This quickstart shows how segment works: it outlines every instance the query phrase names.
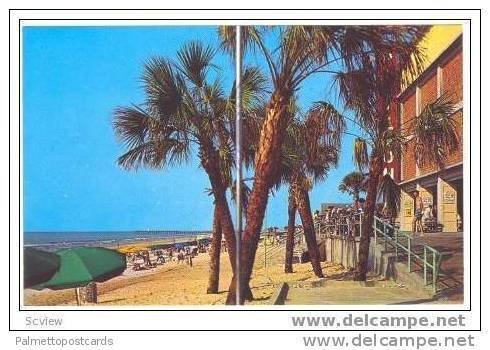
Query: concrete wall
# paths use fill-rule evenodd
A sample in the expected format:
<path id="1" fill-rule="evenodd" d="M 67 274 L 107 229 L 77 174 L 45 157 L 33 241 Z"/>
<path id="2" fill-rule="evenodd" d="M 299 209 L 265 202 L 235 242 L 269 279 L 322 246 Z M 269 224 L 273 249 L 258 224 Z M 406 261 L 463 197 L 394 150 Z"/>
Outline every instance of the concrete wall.
<path id="1" fill-rule="evenodd" d="M 425 284 L 421 275 L 417 273 L 409 272 L 405 263 L 397 262 L 393 252 L 385 252 L 383 244 L 375 244 L 374 239 L 371 239 L 368 266 L 368 270 L 372 273 L 382 276 L 387 279 L 392 279 L 409 287 L 420 290 L 430 296 L 434 294 L 433 286 Z M 319 239 L 320 256 L 322 260 L 342 265 L 347 268 L 355 268 L 357 261 L 357 257 L 359 245 L 359 238 L 332 236 L 327 236 Z"/>
<path id="2" fill-rule="evenodd" d="M 321 238 L 320 249 L 320 256 L 322 260 L 338 264 L 340 264 L 346 268 L 354 268 L 357 263 L 358 252 L 359 246 L 359 238 L 335 236 L 328 236 L 322 239 Z"/>
<path id="3" fill-rule="evenodd" d="M 331 236 L 324 236 L 318 239 L 319 244 L 320 256 L 321 261 L 325 261 L 330 262 L 344 266 L 346 268 L 355 268 L 357 263 L 360 237 L 353 238 L 351 237 Z M 387 278 L 392 278 L 396 277 L 396 271 L 394 271 L 395 258 L 393 253 L 389 252 L 385 252 L 383 244 L 376 244 L 373 236 L 370 242 L 370 248 L 368 266 L 368 270 L 376 274 L 381 275 Z"/>
<path id="4" fill-rule="evenodd" d="M 350 237 L 328 236 L 323 238 L 319 239 L 320 260 L 342 265 L 346 268 L 355 268 L 357 263 L 359 244 L 359 237 L 354 238 Z M 370 249 L 368 265 L 368 270 L 375 273 L 375 274 L 382 275 L 388 278 L 392 277 L 392 263 L 390 255 L 385 253 L 382 245 L 376 245 L 372 237 L 370 244 Z"/>

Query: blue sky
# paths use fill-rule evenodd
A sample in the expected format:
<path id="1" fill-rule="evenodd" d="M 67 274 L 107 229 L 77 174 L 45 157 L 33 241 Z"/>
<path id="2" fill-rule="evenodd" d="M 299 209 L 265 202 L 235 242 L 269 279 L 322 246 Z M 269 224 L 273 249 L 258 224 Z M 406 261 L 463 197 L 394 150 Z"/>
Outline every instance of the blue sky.
<path id="1" fill-rule="evenodd" d="M 203 192 L 209 185 L 207 177 L 199 167 L 195 157 L 189 165 L 159 171 L 143 170 L 127 172 L 117 166 L 116 160 L 123 150 L 115 140 L 111 124 L 114 107 L 143 102 L 139 79 L 143 62 L 151 56 L 175 57 L 175 53 L 186 41 L 198 39 L 211 45 L 216 45 L 216 29 L 211 27 L 25 27 L 23 31 L 23 153 L 24 179 L 24 230 L 32 231 L 111 230 L 156 229 L 169 230 L 210 229 L 212 219 L 212 199 Z M 352 136 L 345 135 L 339 167 L 331 172 L 325 182 L 316 186 L 311 194 L 312 209 L 318 208 L 322 202 L 349 201 L 348 197 L 337 192 L 337 186 L 343 176 L 354 169 L 352 161 Z M 307 79 L 299 91 L 300 103 L 305 109 L 311 102 L 323 99 L 335 100 L 328 75 L 320 75 Z M 283 189 L 270 198 L 265 224 L 282 227 L 287 223 L 287 190 Z M 230 86 L 233 72 L 230 59 L 223 54 L 218 54 L 214 63 L 220 66 L 224 84 Z M 262 65 L 260 58 L 250 55 L 247 59 Z"/>

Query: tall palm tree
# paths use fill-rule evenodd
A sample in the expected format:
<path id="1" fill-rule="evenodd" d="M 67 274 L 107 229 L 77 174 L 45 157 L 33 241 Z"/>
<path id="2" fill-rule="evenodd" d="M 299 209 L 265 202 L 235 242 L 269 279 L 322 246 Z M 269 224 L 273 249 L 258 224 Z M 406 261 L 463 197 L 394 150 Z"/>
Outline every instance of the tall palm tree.
<path id="1" fill-rule="evenodd" d="M 365 191 L 365 178 L 363 174 L 358 171 L 353 171 L 345 176 L 342 180 L 337 189 L 341 192 L 346 193 L 352 197 L 356 204 L 359 200 L 360 194 Z"/>
<path id="2" fill-rule="evenodd" d="M 394 100 L 403 84 L 421 71 L 423 66 L 423 51 L 418 44 L 428 28 L 414 27 L 408 34 L 404 31 L 398 31 L 403 44 L 397 52 L 387 47 L 379 50 L 374 54 L 366 55 L 363 59 L 367 63 L 360 69 L 337 75 L 340 93 L 344 100 L 346 106 L 354 111 L 356 115 L 355 120 L 366 136 L 357 138 L 354 144 L 354 157 L 361 172 L 368 171 L 365 208 L 355 280 L 366 280 L 369 247 L 376 201 L 380 191 L 379 187 L 384 167 L 384 159 L 392 156 L 399 159 L 402 150 L 409 138 L 415 137 L 415 143 L 419 145 L 420 154 L 415 156 L 418 163 L 428 159 L 440 158 L 457 147 L 455 125 L 452 121 L 452 103 L 445 98 L 438 99 L 427 105 L 420 115 L 414 118 L 409 127 L 404 125 L 400 130 L 393 130 L 390 126 L 389 117 L 390 109 L 395 108 Z M 386 192 L 386 187 L 390 185 L 384 181 L 381 192 Z"/>
<path id="3" fill-rule="evenodd" d="M 331 167 L 337 165 L 341 136 L 345 128 L 345 124 L 342 116 L 332 105 L 326 102 L 316 102 L 308 111 L 303 119 L 297 112 L 297 118 L 291 120 L 282 149 L 281 164 L 281 182 L 289 184 L 288 213 L 288 230 L 286 243 L 285 272 L 292 272 L 292 259 L 294 244 L 294 222 L 296 210 L 299 212 L 312 267 L 316 277 L 323 277 L 310 202 L 309 194 L 314 184 L 323 181 Z"/>
<path id="4" fill-rule="evenodd" d="M 276 177 L 283 142 L 287 126 L 287 108 L 295 91 L 299 90 L 302 81 L 315 74 L 334 74 L 339 70 L 348 72 L 361 68 L 370 62 L 363 60 L 367 53 L 375 53 L 388 47 L 395 52 L 402 49 L 406 40 L 400 33 L 410 36 L 412 29 L 417 32 L 417 27 L 399 26 L 286 26 L 267 28 L 247 26 L 243 28 L 242 34 L 244 51 L 251 48 L 262 54 L 268 68 L 273 89 L 266 107 L 265 119 L 261 122 L 259 140 L 254 161 L 254 181 L 250 195 L 242 244 L 241 263 L 243 280 L 241 296 L 250 299 L 251 295 L 246 293 L 251 275 L 269 193 Z M 219 32 L 224 47 L 233 53 L 235 36 L 233 27 L 220 27 Z M 263 36 L 268 33 L 275 35 L 276 47 L 268 48 Z M 232 281 L 226 303 L 234 303 L 236 282 Z"/>
<path id="5" fill-rule="evenodd" d="M 227 97 L 224 92 L 219 79 L 211 80 L 211 71 L 217 67 L 212 63 L 216 50 L 197 42 L 190 42 L 182 47 L 177 53 L 177 61 L 171 61 L 162 57 L 151 58 L 143 67 L 142 82 L 146 97 L 143 105 L 117 108 L 114 114 L 114 130 L 119 141 L 126 147 L 127 151 L 118 158 L 118 164 L 127 170 L 143 167 L 159 169 L 188 162 L 191 158 L 192 150 L 196 150 L 201 166 L 208 176 L 214 201 L 213 232 L 208 293 L 217 293 L 219 279 L 221 234 L 225 235 L 231 266 L 235 265 L 235 236 L 229 207 L 226 197 L 227 188 L 231 185 L 232 171 L 234 162 L 233 127 L 233 116 L 235 103 L 233 90 Z M 246 113 L 252 109 L 254 104 L 259 103 L 266 84 L 258 69 L 250 67 L 244 70 L 242 87 L 244 99 L 242 110 Z"/>

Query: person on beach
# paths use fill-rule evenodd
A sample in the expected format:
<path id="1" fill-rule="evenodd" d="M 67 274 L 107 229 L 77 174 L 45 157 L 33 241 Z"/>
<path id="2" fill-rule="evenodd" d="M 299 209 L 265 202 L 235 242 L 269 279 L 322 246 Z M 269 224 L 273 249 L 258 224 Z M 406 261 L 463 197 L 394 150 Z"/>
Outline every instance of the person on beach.
<path id="1" fill-rule="evenodd" d="M 180 263 L 184 261 L 184 254 L 183 250 L 179 250 L 177 256 L 177 262 Z"/>
<path id="2" fill-rule="evenodd" d="M 156 262 L 163 265 L 164 263 L 165 265 L 165 260 L 164 256 L 163 251 L 157 250 L 155 253 L 157 258 Z"/>
<path id="3" fill-rule="evenodd" d="M 154 267 L 153 263 L 151 261 L 150 254 L 148 250 L 144 250 L 142 253 L 145 266 L 150 267 Z"/>
<path id="4" fill-rule="evenodd" d="M 172 261 L 173 259 L 173 255 L 174 251 L 173 248 L 168 248 L 167 253 L 168 253 L 169 261 Z"/>

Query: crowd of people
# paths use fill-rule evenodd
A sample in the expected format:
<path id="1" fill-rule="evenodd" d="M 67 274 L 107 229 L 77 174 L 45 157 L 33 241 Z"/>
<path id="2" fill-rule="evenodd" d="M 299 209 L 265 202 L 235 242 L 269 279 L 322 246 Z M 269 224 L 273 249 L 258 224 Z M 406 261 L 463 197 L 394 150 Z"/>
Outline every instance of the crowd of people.
<path id="1" fill-rule="evenodd" d="M 342 206 L 329 206 L 322 214 L 317 210 L 314 214 L 314 221 L 318 232 L 323 234 L 338 235 L 359 236 L 362 224 L 363 206 L 364 202 L 360 201 L 355 204 Z"/>
<path id="2" fill-rule="evenodd" d="M 187 263 L 191 268 L 193 264 L 192 259 L 200 253 L 207 252 L 209 248 L 209 244 L 198 243 L 197 245 L 181 245 L 177 244 L 173 246 L 163 249 L 157 249 L 149 250 L 145 249 L 135 252 L 126 254 L 128 262 L 132 265 L 134 270 L 140 270 L 155 267 L 175 260 L 178 263 Z"/>

